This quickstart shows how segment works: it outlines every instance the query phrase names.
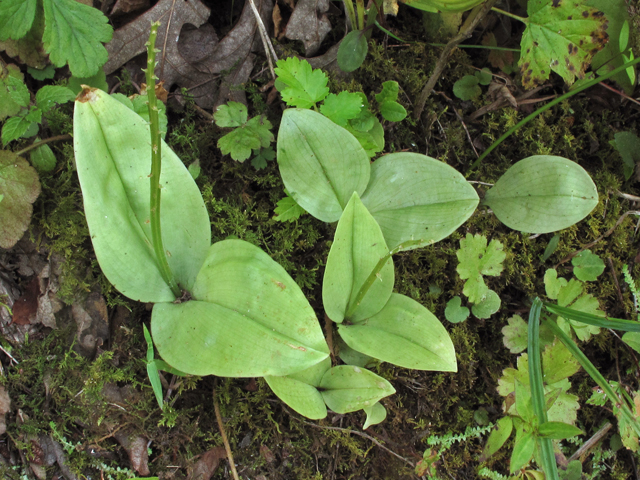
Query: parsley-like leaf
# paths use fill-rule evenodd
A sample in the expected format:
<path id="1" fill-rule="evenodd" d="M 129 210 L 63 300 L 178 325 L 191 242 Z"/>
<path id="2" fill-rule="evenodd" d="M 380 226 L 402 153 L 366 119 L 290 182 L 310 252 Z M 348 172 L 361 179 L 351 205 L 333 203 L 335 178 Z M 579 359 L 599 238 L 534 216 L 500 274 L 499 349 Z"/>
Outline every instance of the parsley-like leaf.
<path id="1" fill-rule="evenodd" d="M 271 146 L 261 149 L 256 156 L 252 159 L 251 163 L 253 167 L 257 170 L 261 169 L 266 168 L 268 161 L 272 161 L 275 157 L 275 152 Z"/>
<path id="2" fill-rule="evenodd" d="M 271 131 L 272 125 L 263 115 L 252 118 L 246 122 L 245 129 L 253 135 L 260 141 L 260 145 L 264 148 L 269 147 L 274 140 L 274 136 Z"/>
<path id="3" fill-rule="evenodd" d="M 487 247 L 487 238 L 478 234 L 474 236 L 469 233 L 466 238 L 460 241 L 460 248 L 456 253 L 459 263 L 457 270 L 461 278 L 467 280 L 463 288 L 463 293 L 468 297 L 470 302 L 475 304 L 480 303 L 489 291 L 482 277 L 483 275 L 498 276 L 502 271 L 502 263 L 506 256 L 503 250 L 503 245 L 497 240 L 492 240 Z"/>
<path id="4" fill-rule="evenodd" d="M 247 129 L 243 127 L 239 127 L 219 139 L 217 144 L 224 156 L 225 155 L 229 154 L 234 160 L 242 162 L 249 158 L 253 150 L 261 149 L 261 140 L 253 134 Z"/>
<path id="5" fill-rule="evenodd" d="M 274 220 L 282 222 L 288 221 L 291 222 L 298 219 L 305 211 L 293 198 L 289 196 L 288 190 L 285 190 L 286 196 L 277 203 L 277 207 L 275 208 L 274 213 L 276 213 Z"/>
<path id="6" fill-rule="evenodd" d="M 345 127 L 348 121 L 359 116 L 360 112 L 363 107 L 363 103 L 360 94 L 343 91 L 337 95 L 333 94 L 329 94 L 320 108 L 320 112 L 338 125 Z"/>
<path id="7" fill-rule="evenodd" d="M 56 67 L 61 67 L 68 63 L 72 74 L 79 77 L 89 77 L 95 74 L 101 66 L 106 63 L 108 56 L 107 51 L 101 42 L 111 41 L 113 29 L 107 22 L 107 18 L 99 10 L 73 0 L 43 0 L 45 16 L 45 28 L 43 36 L 43 43 L 51 61 Z"/>
<path id="8" fill-rule="evenodd" d="M 238 127 L 243 125 L 247 122 L 248 116 L 247 108 L 244 104 L 237 102 L 230 101 L 225 105 L 220 105 L 213 115 L 216 125 L 220 127 Z"/>
<path id="9" fill-rule="evenodd" d="M 4 41 L 10 38 L 17 40 L 25 36 L 30 29 L 33 23 L 36 14 L 37 0 L 0 0 L 0 41 Z"/>
<path id="10" fill-rule="evenodd" d="M 288 105 L 303 108 L 310 108 L 325 98 L 329 92 L 327 75 L 319 69 L 313 70 L 310 64 L 305 60 L 301 60 L 295 57 L 291 57 L 277 62 L 277 68 L 274 69 L 278 77 L 276 84 L 280 91 L 283 99 Z"/>

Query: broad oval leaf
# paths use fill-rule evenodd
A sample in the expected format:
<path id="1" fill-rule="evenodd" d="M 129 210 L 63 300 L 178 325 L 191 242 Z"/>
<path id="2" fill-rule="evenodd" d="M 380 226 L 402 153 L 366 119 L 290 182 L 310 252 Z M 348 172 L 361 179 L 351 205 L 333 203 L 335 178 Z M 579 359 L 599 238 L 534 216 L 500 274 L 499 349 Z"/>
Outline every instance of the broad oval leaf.
<path id="1" fill-rule="evenodd" d="M 505 173 L 486 194 L 484 201 L 493 211 L 499 220 L 512 229 L 532 233 L 548 233 L 566 228 L 582 220 L 594 209 L 598 202 L 598 195 L 596 187 L 588 173 L 576 163 L 562 157 L 543 155 L 536 155 L 520 161 L 508 169 Z"/>
<path id="2" fill-rule="evenodd" d="M 364 30 L 354 30 L 346 35 L 340 44 L 337 55 L 337 59 L 340 69 L 347 73 L 355 70 L 361 66 L 368 52 L 368 45 Z"/>
<path id="3" fill-rule="evenodd" d="M 74 118 L 74 146 L 77 169 L 83 196 L 86 218 L 97 259 L 107 279 L 122 293 L 132 299 L 145 302 L 171 302 L 176 298 L 160 274 L 153 249 L 149 217 L 151 152 L 149 126 L 140 116 L 101 90 L 85 88 L 76 100 Z M 210 245 L 210 226 L 208 214 L 198 187 L 182 162 L 163 141 L 162 146 L 162 171 L 160 179 L 162 190 L 161 221 L 164 246 L 168 253 L 168 261 L 179 285 L 190 291 Z"/>
<path id="4" fill-rule="evenodd" d="M 377 315 L 354 325 L 339 325 L 339 333 L 342 338 L 351 348 L 381 360 L 407 368 L 435 371 L 457 371 L 457 367 L 454 346 L 446 330 L 435 316 L 421 304 L 406 296 L 393 293 L 388 302 Z"/>
<path id="5" fill-rule="evenodd" d="M 184 372 L 199 375 L 212 374 L 229 377 L 251 377 L 271 375 L 284 376 L 310 367 L 328 357 L 328 349 L 314 311 L 297 285 L 284 269 L 259 248 L 243 240 L 227 240 L 213 244 L 194 285 L 193 300 L 180 304 L 164 303 L 155 305 L 152 318 L 152 330 L 155 343 L 160 355 L 172 366 Z"/>
<path id="6" fill-rule="evenodd" d="M 471 216 L 480 201 L 474 189 L 461 174 L 447 164 L 421 154 L 409 153 L 394 153 L 382 157 L 373 163 L 371 170 L 371 179 L 362 198 L 364 204 L 379 224 L 390 249 L 393 249 L 405 241 L 416 240 L 421 242 L 406 249 L 416 248 L 436 242 L 448 236 Z"/>
<path id="7" fill-rule="evenodd" d="M 311 419 L 321 419 L 326 417 L 327 413 L 326 406 L 321 394 L 316 387 L 320 384 L 322 377 L 331 366 L 331 361 L 328 356 L 326 359 L 307 369 L 287 376 L 266 376 L 265 379 L 275 394 L 289 406 L 297 412 Z"/>
<path id="8" fill-rule="evenodd" d="M 277 159 L 284 184 L 290 195 L 302 207 L 312 215 L 325 222 L 336 222 L 355 190 L 361 196 L 369 182 L 370 170 L 370 162 L 366 153 L 354 136 L 319 113 L 310 110 L 296 109 L 289 109 L 284 112 L 280 126 L 277 145 Z"/>
<path id="9" fill-rule="evenodd" d="M 362 300 L 358 302 L 358 294 L 376 266 L 389 252 L 379 226 L 354 192 L 340 219 L 328 257 L 323 280 L 323 302 L 326 314 L 336 323 L 341 323 L 349 313 L 349 321 L 356 322 L 376 314 L 382 309 L 391 295 L 394 283 L 394 271 L 392 259 L 389 257 Z"/>
<path id="10" fill-rule="evenodd" d="M 341 365 L 330 369 L 325 373 L 319 386 L 323 398 L 327 406 L 336 413 L 343 414 L 371 407 L 381 399 L 395 393 L 393 386 L 385 379 L 368 370 L 349 365 Z"/>

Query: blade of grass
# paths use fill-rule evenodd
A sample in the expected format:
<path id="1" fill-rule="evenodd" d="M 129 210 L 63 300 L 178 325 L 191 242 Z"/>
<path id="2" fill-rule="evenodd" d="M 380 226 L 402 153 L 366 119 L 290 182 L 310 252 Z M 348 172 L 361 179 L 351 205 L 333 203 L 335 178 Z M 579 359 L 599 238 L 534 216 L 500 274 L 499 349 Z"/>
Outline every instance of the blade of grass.
<path id="1" fill-rule="evenodd" d="M 546 310 L 567 319 L 576 321 L 603 328 L 619 330 L 631 332 L 640 332 L 640 322 L 637 322 L 621 319 L 595 316 L 595 315 L 571 309 L 566 307 L 562 307 L 558 305 L 544 302 L 544 306 Z"/>

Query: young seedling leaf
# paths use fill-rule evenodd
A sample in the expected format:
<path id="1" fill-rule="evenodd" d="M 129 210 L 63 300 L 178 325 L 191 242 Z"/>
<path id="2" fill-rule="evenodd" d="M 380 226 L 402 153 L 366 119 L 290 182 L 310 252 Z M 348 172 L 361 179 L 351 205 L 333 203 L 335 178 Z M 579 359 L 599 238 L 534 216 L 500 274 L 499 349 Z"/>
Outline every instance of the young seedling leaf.
<path id="1" fill-rule="evenodd" d="M 218 127 L 229 128 L 239 127 L 245 124 L 248 119 L 248 114 L 247 107 L 243 104 L 238 102 L 230 101 L 225 105 L 220 105 L 213 115 L 215 123 Z"/>
<path id="2" fill-rule="evenodd" d="M 504 346 L 509 349 L 510 353 L 516 354 L 524 351 L 527 347 L 528 331 L 527 323 L 518 315 L 514 315 L 508 319 L 508 325 L 502 328 L 503 340 Z"/>
<path id="3" fill-rule="evenodd" d="M 338 64 L 341 70 L 348 73 L 358 69 L 362 64 L 368 52 L 368 44 L 367 39 L 363 31 L 355 30 L 346 35 L 340 44 L 337 55 Z"/>
<path id="4" fill-rule="evenodd" d="M 235 129 L 225 135 L 218 140 L 217 145 L 223 155 L 230 155 L 235 161 L 243 162 L 251 156 L 253 150 L 260 149 L 261 145 L 260 138 L 244 126 Z"/>
<path id="5" fill-rule="evenodd" d="M 513 422 L 510 416 L 505 416 L 496 421 L 496 426 L 490 435 L 479 459 L 481 463 L 485 461 L 494 454 L 501 448 L 511 435 L 513 428 Z"/>
<path id="6" fill-rule="evenodd" d="M 252 166 L 257 170 L 260 170 L 266 168 L 268 163 L 266 163 L 275 159 L 276 153 L 271 146 L 265 148 L 261 148 L 255 157 L 251 161 Z"/>
<path id="7" fill-rule="evenodd" d="M 162 391 L 162 386 L 157 366 L 154 362 L 154 356 L 155 356 L 152 338 L 147 328 L 143 323 L 143 332 L 147 346 L 147 360 L 146 364 L 148 377 L 158 404 L 160 409 L 163 410 L 164 405 Z"/>
<path id="8" fill-rule="evenodd" d="M 611 142 L 622 158 L 625 180 L 629 180 L 632 176 L 638 162 L 640 162 L 640 138 L 634 133 L 630 131 L 625 131 L 623 132 L 619 132 L 614 135 L 614 140 Z"/>
<path id="9" fill-rule="evenodd" d="M 391 384 L 383 378 L 368 370 L 348 365 L 343 365 L 332 368 L 325 373 L 319 386 L 326 405 L 335 412 L 341 414 L 347 413 L 370 407 L 383 398 L 396 392 Z"/>
<path id="10" fill-rule="evenodd" d="M 474 75 L 478 79 L 480 84 L 485 86 L 490 84 L 493 78 L 492 74 L 488 68 L 484 68 L 480 71 L 476 71 Z"/>
<path id="11" fill-rule="evenodd" d="M 49 145 L 45 144 L 30 152 L 30 160 L 33 167 L 37 170 L 41 172 L 50 172 L 55 168 L 56 164 L 56 158 L 54 154 Z"/>
<path id="12" fill-rule="evenodd" d="M 368 157 L 374 157 L 379 152 L 383 150 L 385 145 L 384 136 L 384 130 L 379 120 L 374 117 L 373 120 L 373 126 L 367 131 L 360 131 L 351 127 L 349 123 L 347 130 L 354 136 L 365 150 Z"/>
<path id="13" fill-rule="evenodd" d="M 585 6 L 583 0 L 561 0 L 552 2 L 547 0 L 534 0 L 527 3 L 527 11 L 529 16 L 526 20 L 527 26 L 521 39 L 521 57 L 519 63 L 522 74 L 522 81 L 525 88 L 533 88 L 548 79 L 551 69 L 560 75 L 571 86 L 576 77 L 583 78 L 585 70 L 589 65 L 594 54 L 606 45 L 608 37 L 606 31 L 608 22 L 603 13 L 593 8 Z"/>
<path id="14" fill-rule="evenodd" d="M 108 56 L 106 49 L 102 44 L 111 41 L 113 30 L 106 17 L 100 10 L 72 0 L 43 0 L 45 20 L 45 28 L 43 36 L 43 42 L 51 62 L 57 67 L 61 67 L 68 63 L 72 75 L 80 77 L 89 77 L 97 73 L 99 68 L 106 63 Z"/>
<path id="15" fill-rule="evenodd" d="M 478 97 L 482 92 L 479 86 L 479 80 L 476 76 L 472 75 L 465 75 L 465 76 L 456 81 L 453 87 L 454 95 L 464 101 L 471 100 Z"/>
<path id="16" fill-rule="evenodd" d="M 107 279 L 122 293 L 132 299 L 147 302 L 174 301 L 175 297 L 161 276 L 151 244 L 150 215 L 149 211 L 151 154 L 149 126 L 144 119 L 102 90 L 87 89 L 76 100 L 74 118 L 74 144 L 77 169 L 84 200 L 85 214 L 97 259 Z M 164 247 L 169 252 L 168 261 L 179 285 L 190 291 L 210 246 L 210 226 L 208 214 L 198 187 L 181 160 L 163 142 L 162 147 L 162 173 L 160 179 L 162 190 L 161 222 Z"/>
<path id="17" fill-rule="evenodd" d="M 366 420 L 363 426 L 363 430 L 366 430 L 369 426 L 378 424 L 385 420 L 387 415 L 387 412 L 384 406 L 378 402 L 377 402 L 371 406 L 363 408 L 363 409 L 367 415 Z"/>
<path id="18" fill-rule="evenodd" d="M 266 376 L 265 379 L 275 394 L 283 401 L 294 410 L 304 416 L 311 419 L 321 419 L 326 417 L 327 413 L 326 406 L 318 387 L 326 371 L 330 369 L 331 365 L 331 361 L 328 356 L 326 359 L 302 371 L 286 376 Z"/>
<path id="19" fill-rule="evenodd" d="M 278 200 L 277 206 L 274 210 L 275 215 L 274 220 L 278 221 L 283 222 L 287 221 L 292 222 L 298 219 L 301 215 L 305 213 L 305 210 L 297 204 L 295 200 L 292 197 L 291 198 L 285 188 L 285 197 L 279 201 Z"/>
<path id="20" fill-rule="evenodd" d="M 461 306 L 462 299 L 458 296 L 455 296 L 447 302 L 445 309 L 445 317 L 449 322 L 454 323 L 459 323 L 465 321 L 468 317 L 470 313 L 469 308 Z"/>
<path id="21" fill-rule="evenodd" d="M 640 332 L 626 332 L 622 337 L 622 341 L 624 342 L 637 352 L 640 353 Z"/>
<path id="22" fill-rule="evenodd" d="M 36 14 L 37 4 L 37 0 L 2 0 L 0 3 L 0 41 L 4 41 L 9 38 L 17 40 L 25 36 L 32 26 Z"/>
<path id="23" fill-rule="evenodd" d="M 262 148 L 267 148 L 274 140 L 274 134 L 271 132 L 272 126 L 271 122 L 263 115 L 259 115 L 248 120 L 244 128 L 258 139 Z"/>
<path id="24" fill-rule="evenodd" d="M 394 81 L 387 81 L 382 84 L 383 88 L 381 92 L 375 95 L 376 101 L 380 104 L 387 102 L 396 102 L 398 97 L 399 91 L 399 86 L 398 82 Z"/>
<path id="25" fill-rule="evenodd" d="M 192 290 L 193 300 L 181 303 L 155 303 L 152 316 L 152 331 L 155 344 L 162 358 L 175 368 L 189 374 L 234 377 L 284 376 L 306 369 L 325 359 L 329 353 L 323 334 L 313 310 L 298 286 L 282 267 L 256 246 L 241 240 L 225 240 L 212 245 Z"/>
<path id="26" fill-rule="evenodd" d="M 0 195 L 3 199 L 0 208 L 0 248 L 9 249 L 15 245 L 29 226 L 32 212 L 32 204 L 37 198 L 40 192 L 40 183 L 36 171 L 22 158 L 8 151 L 0 151 Z"/>
<path id="27" fill-rule="evenodd" d="M 490 207 L 499 220 L 512 229 L 532 233 L 548 233 L 566 228 L 583 219 L 594 209 L 598 202 L 598 194 L 595 185 L 586 171 L 576 163 L 561 157 L 544 155 L 538 155 L 521 160 L 511 167 L 505 173 L 486 194 L 484 203 Z"/>
<path id="28" fill-rule="evenodd" d="M 558 299 L 559 291 L 568 284 L 567 280 L 561 277 L 559 279 L 557 276 L 557 271 L 554 269 L 548 269 L 545 273 L 544 278 L 545 290 L 548 297 L 552 299 Z"/>
<path id="29" fill-rule="evenodd" d="M 348 120 L 355 119 L 359 115 L 363 107 L 362 101 L 359 94 L 343 91 L 338 94 L 329 94 L 325 99 L 324 103 L 320 107 L 320 112 L 337 124 L 346 128 Z"/>
<path id="30" fill-rule="evenodd" d="M 560 238 L 560 234 L 555 234 L 550 240 L 546 247 L 542 257 L 541 260 L 542 262 L 546 262 L 549 258 L 555 251 L 558 245 Z"/>
<path id="31" fill-rule="evenodd" d="M 27 94 L 26 98 L 26 102 L 20 98 L 14 100 L 14 91 L 18 89 L 22 90 L 22 87 L 18 87 L 14 82 L 17 82 L 23 85 L 23 75 L 20 70 L 16 65 L 8 64 L 4 70 L 0 70 L 0 121 L 5 119 L 6 117 L 15 115 L 20 111 L 22 107 L 28 105 L 29 101 L 29 93 L 25 84 L 24 88 Z"/>
<path id="32" fill-rule="evenodd" d="M 390 257 L 381 269 L 364 297 L 360 298 L 359 294 L 375 267 L 389 252 L 379 226 L 354 192 L 340 219 L 328 257 L 324 275 L 322 293 L 325 312 L 335 323 L 341 323 L 349 312 L 352 312 L 347 320 L 355 322 L 368 318 L 377 313 L 384 307 L 392 293 L 394 281 L 394 267 Z"/>
<path id="33" fill-rule="evenodd" d="M 55 75 L 55 67 L 52 65 L 48 65 L 44 68 L 37 68 L 27 67 L 27 71 L 34 79 L 42 81 L 49 79 L 53 79 Z"/>
<path id="34" fill-rule="evenodd" d="M 326 222 L 335 222 L 340 218 L 343 209 L 349 201 L 354 191 L 361 195 L 368 184 L 371 169 L 369 158 L 357 140 L 347 131 L 319 113 L 310 110 L 296 109 L 289 109 L 284 112 L 278 133 L 277 150 L 277 159 L 284 185 L 299 205 L 316 218 Z"/>
<path id="35" fill-rule="evenodd" d="M 603 273 L 605 266 L 601 258 L 587 249 L 579 253 L 574 257 L 572 259 L 572 264 L 574 267 L 573 273 L 579 280 L 586 281 L 595 281 Z"/>
<path id="36" fill-rule="evenodd" d="M 472 306 L 472 311 L 473 315 L 480 319 L 488 319 L 500 309 L 501 302 L 500 298 L 496 292 L 490 289 L 489 289 L 479 302 Z"/>
<path id="37" fill-rule="evenodd" d="M 353 349 L 381 360 L 407 368 L 434 371 L 458 371 L 453 344 L 446 330 L 435 316 L 421 304 L 403 295 L 393 293 L 387 303 L 381 311 L 372 317 L 352 325 L 339 324 L 339 332 L 344 341 Z"/>
<path id="38" fill-rule="evenodd" d="M 328 81 L 327 75 L 319 69 L 312 69 L 311 65 L 305 60 L 301 60 L 296 57 L 290 57 L 278 61 L 276 65 L 275 72 L 278 77 L 276 83 L 284 101 L 290 106 L 304 108 L 310 108 L 322 100 L 329 94 Z"/>
<path id="39" fill-rule="evenodd" d="M 501 243 L 497 240 L 493 239 L 487 247 L 487 238 L 477 233 L 475 236 L 468 233 L 465 239 L 460 240 L 460 249 L 455 253 L 460 263 L 456 269 L 461 278 L 467 280 L 463 288 L 463 293 L 468 297 L 470 302 L 476 304 L 480 303 L 487 294 L 489 290 L 482 277 L 484 275 L 499 276 L 502 271 L 502 263 L 506 257 Z"/>
<path id="40" fill-rule="evenodd" d="M 574 436 L 583 434 L 582 430 L 572 425 L 561 422 L 545 422 L 538 427 L 538 437 L 559 440 L 570 438 Z"/>
<path id="41" fill-rule="evenodd" d="M 432 244 L 448 236 L 470 217 L 479 202 L 476 192 L 461 174 L 447 164 L 423 155 L 411 153 L 394 153 L 382 157 L 375 161 L 371 168 L 371 179 L 361 200 L 380 225 L 388 246 L 392 249 L 409 240 L 421 240 L 421 244 L 415 244 L 412 248 Z"/>
<path id="42" fill-rule="evenodd" d="M 510 461 L 510 473 L 514 473 L 527 465 L 531 460 L 533 456 L 536 444 L 536 439 L 531 432 L 524 432 L 516 441 L 514 445 Z"/>
<path id="43" fill-rule="evenodd" d="M 36 105 L 43 113 L 47 113 L 56 105 L 65 103 L 74 100 L 76 95 L 69 89 L 67 87 L 52 85 L 46 85 L 39 89 L 36 95 Z"/>
<path id="44" fill-rule="evenodd" d="M 380 104 L 380 113 L 385 120 L 393 122 L 398 122 L 406 118 L 407 114 L 406 110 L 403 106 L 398 103 L 394 101 L 387 101 Z"/>

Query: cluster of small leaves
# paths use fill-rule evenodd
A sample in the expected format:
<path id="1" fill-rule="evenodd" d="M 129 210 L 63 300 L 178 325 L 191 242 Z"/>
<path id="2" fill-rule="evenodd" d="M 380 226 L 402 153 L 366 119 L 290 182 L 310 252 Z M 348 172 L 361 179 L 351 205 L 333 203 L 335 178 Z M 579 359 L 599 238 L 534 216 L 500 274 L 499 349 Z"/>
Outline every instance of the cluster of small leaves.
<path id="1" fill-rule="evenodd" d="M 620 409 L 616 407 L 613 411 L 618 421 L 618 423 L 622 444 L 631 451 L 638 452 L 640 448 L 639 438 L 636 431 L 624 415 L 622 415 Z M 625 387 L 614 381 L 609 381 L 610 384 L 619 395 L 626 397 L 629 404 L 633 405 L 634 409 L 634 414 L 636 421 L 640 421 L 640 391 L 631 392 L 632 398 L 630 396 Z M 599 406 L 605 406 L 610 400 L 602 389 L 598 388 L 591 394 L 593 395 L 587 400 L 587 404 Z"/>
<path id="2" fill-rule="evenodd" d="M 252 165 L 258 170 L 267 167 L 267 161 L 275 159 L 275 153 L 270 145 L 274 140 L 274 136 L 271 132 L 272 124 L 263 116 L 258 116 L 248 119 L 247 107 L 239 102 L 230 101 L 225 105 L 220 105 L 214 115 L 214 119 L 217 126 L 225 128 L 233 128 L 233 130 L 219 139 L 217 144 L 223 154 L 229 154 L 234 160 L 242 162 L 249 158 L 253 151 Z"/>
<path id="3" fill-rule="evenodd" d="M 479 234 L 473 235 L 469 233 L 466 237 L 460 241 L 460 248 L 456 253 L 459 263 L 457 271 L 462 279 L 466 281 L 462 290 L 472 305 L 472 312 L 478 318 L 484 319 L 488 318 L 499 310 L 501 302 L 496 292 L 488 288 L 483 279 L 483 275 L 492 276 L 499 276 L 503 268 L 502 263 L 506 257 L 503 246 L 499 241 L 494 239 L 487 246 L 487 238 Z M 461 306 L 461 298 L 457 296 L 448 301 L 444 316 L 452 323 L 457 323 L 465 320 L 469 314 L 469 309 Z"/>
<path id="4" fill-rule="evenodd" d="M 36 135 L 38 131 L 38 126 L 42 120 L 43 114 L 47 113 L 58 104 L 66 103 L 75 97 L 74 93 L 66 87 L 49 85 L 41 88 L 35 95 L 35 105 L 31 105 L 31 95 L 17 67 L 9 64 L 4 75 L 0 74 L 0 120 L 12 114 L 3 124 L 1 137 L 4 145 L 21 137 L 30 137 Z"/>
<path id="5" fill-rule="evenodd" d="M 104 14 L 99 10 L 74 0 L 0 0 L 0 41 L 21 39 L 29 34 L 39 37 L 39 26 L 44 18 L 44 30 L 41 34 L 41 40 L 52 64 L 59 68 L 68 64 L 73 75 L 79 77 L 89 77 L 94 75 L 107 60 L 108 54 L 103 44 L 111 40 L 113 30 Z"/>
<path id="6" fill-rule="evenodd" d="M 492 76 L 488 69 L 485 69 L 478 71 L 473 75 L 466 75 L 454 83 L 453 90 L 454 95 L 464 101 L 472 100 L 480 96 L 482 91 L 479 85 L 490 85 L 492 78 Z"/>

